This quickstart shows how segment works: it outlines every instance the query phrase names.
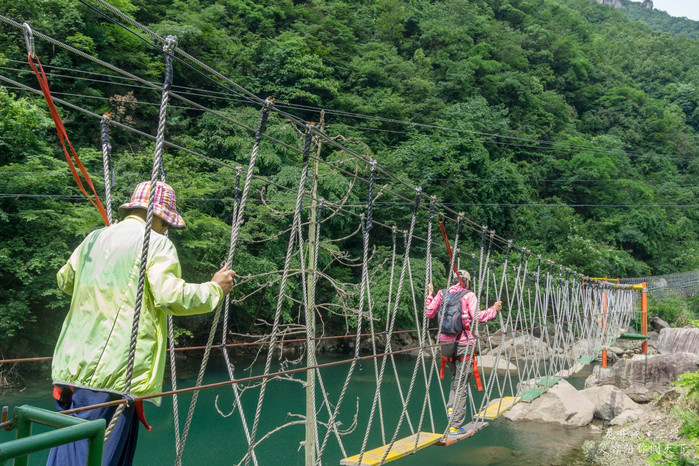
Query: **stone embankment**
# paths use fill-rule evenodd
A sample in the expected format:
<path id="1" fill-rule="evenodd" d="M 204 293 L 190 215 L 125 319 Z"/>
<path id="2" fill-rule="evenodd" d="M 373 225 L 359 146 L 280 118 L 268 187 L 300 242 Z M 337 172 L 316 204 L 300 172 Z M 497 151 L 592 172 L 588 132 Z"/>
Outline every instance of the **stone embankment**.
<path id="1" fill-rule="evenodd" d="M 615 362 L 609 367 L 595 366 L 591 375 L 585 381 L 585 389 L 577 390 L 564 379 L 531 403 L 519 403 L 503 416 L 513 421 L 532 421 L 579 427 L 587 426 L 595 419 L 609 429 L 601 442 L 588 443 L 585 448 L 590 459 L 599 464 L 628 464 L 629 455 L 645 457 L 639 449 L 639 439 L 669 442 L 678 440 L 679 423 L 662 408 L 681 395 L 671 384 L 683 373 L 699 370 L 699 328 L 671 328 L 656 318 L 653 323 L 657 331 L 650 338 L 648 355 L 639 354 L 642 342 L 637 340 L 620 340 L 608 348 L 609 360 Z M 643 436 L 653 428 L 657 431 L 649 437 Z M 512 348 L 516 348 L 518 343 L 516 338 L 511 341 Z M 522 382 L 521 387 L 526 387 L 535 380 Z M 539 354 L 545 354 L 542 347 L 538 349 Z M 591 428 L 598 429 L 594 423 Z"/>

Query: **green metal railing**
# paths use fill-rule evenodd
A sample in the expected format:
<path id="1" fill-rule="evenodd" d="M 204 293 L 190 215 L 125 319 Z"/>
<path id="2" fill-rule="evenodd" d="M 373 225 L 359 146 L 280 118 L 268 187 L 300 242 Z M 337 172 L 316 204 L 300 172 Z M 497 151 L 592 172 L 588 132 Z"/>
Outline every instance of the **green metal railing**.
<path id="1" fill-rule="evenodd" d="M 4 466 L 8 460 L 14 459 L 14 466 L 27 466 L 30 452 L 31 453 L 84 439 L 88 439 L 87 466 L 101 466 L 103 449 L 105 426 L 104 419 L 89 421 L 61 414 L 51 411 L 26 405 L 14 408 L 12 428 L 17 430 L 16 440 L 11 441 L 0 444 L 0 466 Z M 55 428 L 55 430 L 31 436 L 32 422 Z"/>

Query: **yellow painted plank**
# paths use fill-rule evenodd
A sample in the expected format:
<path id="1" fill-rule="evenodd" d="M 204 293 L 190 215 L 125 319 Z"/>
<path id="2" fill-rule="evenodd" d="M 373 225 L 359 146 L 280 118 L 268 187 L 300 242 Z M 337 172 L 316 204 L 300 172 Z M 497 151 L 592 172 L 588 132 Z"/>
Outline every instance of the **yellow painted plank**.
<path id="1" fill-rule="evenodd" d="M 393 461 L 413 453 L 415 447 L 416 437 L 419 435 L 417 450 L 424 448 L 433 444 L 440 440 L 443 434 L 424 432 L 418 433 L 405 438 L 397 440 L 386 457 L 385 462 Z M 370 466 L 379 465 L 389 445 L 384 446 L 365 452 L 362 458 L 361 466 Z M 341 460 L 340 464 L 344 466 L 359 466 L 359 455 L 355 455 Z"/>
<path id="2" fill-rule="evenodd" d="M 520 397 L 503 397 L 505 398 L 492 400 L 487 407 L 476 415 L 475 418 L 495 419 L 508 410 L 515 404 L 520 401 Z"/>

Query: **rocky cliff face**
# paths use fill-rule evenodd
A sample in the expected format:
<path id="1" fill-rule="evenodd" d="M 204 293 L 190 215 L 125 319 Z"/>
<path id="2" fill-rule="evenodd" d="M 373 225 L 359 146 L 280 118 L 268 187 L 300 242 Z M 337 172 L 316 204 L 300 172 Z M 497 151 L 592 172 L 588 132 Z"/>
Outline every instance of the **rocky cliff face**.
<path id="1" fill-rule="evenodd" d="M 621 8 L 622 6 L 621 1 L 619 0 L 594 0 L 599 4 L 604 4 L 613 6 L 616 8 Z"/>
<path id="2" fill-rule="evenodd" d="M 621 8 L 622 6 L 621 1 L 619 0 L 592 0 L 599 4 L 603 4 L 610 5 L 616 8 Z M 654 5 L 652 0 L 644 0 L 642 6 L 643 8 L 650 9 L 654 9 Z"/>

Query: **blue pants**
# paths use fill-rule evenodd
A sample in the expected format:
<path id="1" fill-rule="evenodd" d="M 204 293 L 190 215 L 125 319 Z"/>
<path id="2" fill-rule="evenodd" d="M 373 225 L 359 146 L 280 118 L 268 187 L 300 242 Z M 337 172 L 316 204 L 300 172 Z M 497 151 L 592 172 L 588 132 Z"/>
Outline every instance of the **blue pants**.
<path id="1" fill-rule="evenodd" d="M 135 407 L 132 405 L 124 410 L 104 448 L 102 466 L 132 466 L 137 442 L 139 427 L 139 421 L 135 411 Z M 47 462 L 47 466 L 81 466 L 86 464 L 87 456 L 88 440 L 84 439 L 73 443 L 67 444 L 51 449 Z M 114 400 L 114 395 L 107 392 L 76 388 L 72 395 L 72 399 L 64 397 L 56 403 L 58 411 L 77 408 L 106 402 Z M 108 425 L 116 409 L 116 405 L 111 407 L 94 409 L 74 414 L 72 416 L 88 420 L 105 419 Z"/>

